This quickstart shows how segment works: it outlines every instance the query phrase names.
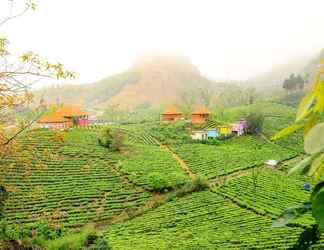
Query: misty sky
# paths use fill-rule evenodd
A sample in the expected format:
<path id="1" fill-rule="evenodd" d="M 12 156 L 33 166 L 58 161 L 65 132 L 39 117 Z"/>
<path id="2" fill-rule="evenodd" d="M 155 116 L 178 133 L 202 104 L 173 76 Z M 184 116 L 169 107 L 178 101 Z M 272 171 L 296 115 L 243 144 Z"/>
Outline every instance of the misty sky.
<path id="1" fill-rule="evenodd" d="M 297 60 L 302 56 L 314 54 L 324 47 L 324 20 L 323 15 L 324 1 L 288 0 L 247 0 L 243 1 L 233 0 L 191 0 L 183 0 L 162 1 L 145 0 L 39 0 L 37 10 L 11 22 L 0 28 L 0 36 L 5 36 L 10 40 L 12 49 L 17 52 L 32 50 L 49 60 L 62 62 L 65 66 L 77 72 L 78 76 L 75 82 L 91 82 L 122 71 L 131 66 L 136 56 L 146 50 L 157 49 L 177 49 L 187 55 L 203 74 L 219 79 L 247 79 L 287 60 Z M 5 16 L 8 10 L 6 6 L 7 0 L 0 0 L 0 17 Z"/>

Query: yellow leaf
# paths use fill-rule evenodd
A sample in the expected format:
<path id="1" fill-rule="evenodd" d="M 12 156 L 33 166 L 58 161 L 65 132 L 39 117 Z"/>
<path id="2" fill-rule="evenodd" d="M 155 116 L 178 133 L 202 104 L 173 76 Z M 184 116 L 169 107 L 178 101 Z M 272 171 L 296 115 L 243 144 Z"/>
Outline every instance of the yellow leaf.
<path id="1" fill-rule="evenodd" d="M 315 92 L 310 92 L 303 98 L 299 105 L 296 117 L 296 122 L 300 121 L 304 118 L 310 113 L 311 109 L 310 109 L 314 101 L 315 96 L 314 93 Z"/>
<path id="2" fill-rule="evenodd" d="M 308 175 L 311 176 L 315 175 L 315 173 L 319 170 L 320 170 L 321 165 L 324 163 L 324 154 L 319 155 L 316 159 L 315 157 L 314 161 L 312 163 L 312 164 L 309 170 Z"/>
<path id="3" fill-rule="evenodd" d="M 272 137 L 271 140 L 277 140 L 286 136 L 296 131 L 304 126 L 304 124 L 294 124 L 290 126 L 286 128 L 285 128 Z"/>
<path id="4" fill-rule="evenodd" d="M 315 115 L 313 115 L 309 117 L 305 125 L 304 132 L 304 136 L 308 135 L 307 134 L 315 125 L 318 119 Z"/>

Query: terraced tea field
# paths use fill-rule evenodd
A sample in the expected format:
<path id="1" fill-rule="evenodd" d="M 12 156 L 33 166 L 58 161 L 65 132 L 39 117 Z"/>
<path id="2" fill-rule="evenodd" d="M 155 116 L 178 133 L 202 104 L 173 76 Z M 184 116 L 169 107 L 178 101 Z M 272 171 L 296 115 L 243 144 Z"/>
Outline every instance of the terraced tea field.
<path id="1" fill-rule="evenodd" d="M 1 175 L 7 187 L 9 194 L 4 210 L 5 219 L 11 223 L 29 223 L 44 219 L 64 224 L 68 226 L 85 223 L 94 220 L 103 220 L 108 219 L 128 208 L 134 208 L 145 205 L 151 194 L 135 188 L 130 184 L 125 182 L 118 172 L 113 169 L 114 163 L 109 157 L 104 149 L 94 144 L 95 140 L 92 133 L 72 132 L 67 134 L 64 142 L 57 141 L 54 133 L 46 131 L 39 131 L 22 140 L 23 149 L 20 153 L 1 160 Z"/>
<path id="2" fill-rule="evenodd" d="M 264 166 L 264 160 L 273 159 L 280 161 L 300 155 L 299 144 L 289 148 L 283 144 L 271 144 L 260 138 L 251 136 L 234 137 L 220 142 L 216 145 L 178 143 L 179 137 L 173 139 L 168 147 L 161 145 L 142 125 L 120 126 L 128 136 L 125 149 L 121 152 L 114 152 L 98 145 L 98 138 L 104 127 L 75 128 L 64 132 L 55 132 L 43 130 L 30 131 L 20 139 L 20 149 L 14 154 L 0 160 L 0 177 L 7 189 L 9 196 L 5 203 L 3 219 L 11 224 L 26 225 L 44 219 L 53 224 L 73 228 L 85 225 L 91 222 L 97 223 L 113 249 L 292 249 L 299 246 L 299 240 L 305 229 L 310 227 L 314 222 L 310 216 L 306 216 L 283 228 L 271 228 L 272 224 L 280 213 L 285 209 L 307 200 L 309 194 L 302 185 L 309 180 L 303 177 L 287 176 L 287 170 L 292 163 L 282 164 L 280 169 L 271 169 Z M 216 183 L 220 186 L 211 185 L 205 188 L 191 189 L 194 182 L 189 175 L 190 171 L 200 176 L 206 176 L 209 184 Z M 320 249 L 324 244 L 324 238 L 313 244 L 312 249 Z M 275 128 L 276 124 L 267 122 L 266 126 Z M 224 184 L 216 182 L 224 178 Z"/>
<path id="3" fill-rule="evenodd" d="M 119 158 L 117 166 L 118 166 L 121 172 L 127 174 L 130 181 L 137 185 L 142 186 L 145 188 L 150 190 L 154 188 L 154 182 L 157 177 L 160 180 L 165 188 L 173 187 L 177 185 L 179 186 L 190 180 L 185 172 L 174 158 L 167 151 L 160 147 L 154 146 L 150 146 L 138 144 L 130 146 L 132 152 L 124 157 L 120 158 L 117 154 L 117 158 Z"/>
<path id="4" fill-rule="evenodd" d="M 272 221 L 267 217 L 258 215 L 253 212 L 242 208 L 229 200 L 208 191 L 197 193 L 167 203 L 152 211 L 146 213 L 142 216 L 131 220 L 119 225 L 114 226 L 107 231 L 106 236 L 108 240 L 115 249 L 207 249 L 287 249 L 295 245 L 302 230 L 301 228 L 270 228 Z"/>
<path id="5" fill-rule="evenodd" d="M 267 214 L 276 219 L 282 212 L 285 209 L 296 206 L 300 203 L 308 201 L 310 192 L 304 189 L 304 183 L 310 182 L 309 178 L 303 177 L 293 178 L 286 175 L 286 173 L 279 171 L 265 168 L 263 169 L 258 169 L 253 172 L 249 171 L 248 175 L 243 176 L 234 180 L 232 180 L 222 187 L 214 190 L 215 192 L 237 202 L 242 205 L 254 210 L 261 214 Z M 298 219 L 299 222 L 303 224 L 313 224 L 314 222 L 309 215 L 302 219 Z"/>
<path id="6" fill-rule="evenodd" d="M 249 136 L 243 136 L 241 137 L 235 137 L 225 141 L 220 145 L 188 144 L 173 146 L 173 148 L 195 173 L 207 176 L 209 179 L 236 171 L 245 169 L 262 164 L 265 161 L 269 159 L 274 159 L 279 161 L 293 157 L 298 154 L 295 150 L 286 148 L 281 146 L 267 143 L 260 139 Z"/>

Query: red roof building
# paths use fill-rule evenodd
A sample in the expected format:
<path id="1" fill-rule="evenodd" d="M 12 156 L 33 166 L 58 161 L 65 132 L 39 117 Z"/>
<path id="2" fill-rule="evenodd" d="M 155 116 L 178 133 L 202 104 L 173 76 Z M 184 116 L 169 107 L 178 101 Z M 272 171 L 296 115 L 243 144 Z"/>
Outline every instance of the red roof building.
<path id="1" fill-rule="evenodd" d="M 60 129 L 64 129 L 74 126 L 72 125 L 84 126 L 88 124 L 88 113 L 82 111 L 80 107 L 76 106 L 62 106 L 55 111 L 44 115 L 38 120 L 38 124 L 43 128 Z"/>
<path id="2" fill-rule="evenodd" d="M 205 123 L 209 120 L 210 120 L 212 114 L 206 107 L 202 107 L 197 109 L 192 113 L 192 123 L 195 124 L 200 124 Z"/>
<path id="3" fill-rule="evenodd" d="M 183 113 L 179 111 L 178 111 L 176 107 L 172 107 L 170 108 L 163 113 L 161 115 L 161 121 L 168 122 L 174 122 L 182 118 L 183 117 Z"/>

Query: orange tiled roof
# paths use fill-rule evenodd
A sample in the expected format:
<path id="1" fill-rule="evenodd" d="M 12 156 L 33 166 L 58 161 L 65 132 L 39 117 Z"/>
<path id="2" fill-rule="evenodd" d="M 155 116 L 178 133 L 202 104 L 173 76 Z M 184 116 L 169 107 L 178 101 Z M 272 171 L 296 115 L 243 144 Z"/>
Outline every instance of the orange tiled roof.
<path id="1" fill-rule="evenodd" d="M 63 107 L 57 109 L 56 113 L 60 113 L 63 117 L 67 117 L 80 116 L 88 115 L 89 114 L 81 110 L 82 109 L 78 106 L 68 106 L 64 105 Z"/>
<path id="2" fill-rule="evenodd" d="M 197 109 L 191 114 L 211 114 L 211 113 L 206 107 L 202 107 Z"/>
<path id="3" fill-rule="evenodd" d="M 175 114 L 182 115 L 182 112 L 178 111 L 176 107 L 172 107 L 168 109 L 163 113 L 161 114 L 166 115 Z"/>
<path id="4" fill-rule="evenodd" d="M 70 121 L 70 120 L 64 117 L 59 113 L 55 112 L 54 112 L 47 114 L 41 117 L 38 121 L 38 123 L 59 123 L 66 122 Z"/>
<path id="5" fill-rule="evenodd" d="M 37 121 L 40 123 L 47 123 L 66 122 L 71 120 L 67 118 L 69 118 L 75 116 L 81 116 L 88 115 L 88 113 L 81 111 L 80 107 L 76 106 L 63 106 L 59 108 L 54 112 L 50 113 L 43 116 Z"/>

